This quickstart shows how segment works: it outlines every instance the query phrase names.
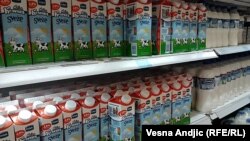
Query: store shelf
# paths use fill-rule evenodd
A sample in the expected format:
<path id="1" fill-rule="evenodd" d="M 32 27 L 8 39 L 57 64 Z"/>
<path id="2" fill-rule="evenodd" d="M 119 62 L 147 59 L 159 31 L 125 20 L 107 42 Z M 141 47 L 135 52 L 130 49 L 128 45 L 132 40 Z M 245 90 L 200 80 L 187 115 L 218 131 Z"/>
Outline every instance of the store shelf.
<path id="1" fill-rule="evenodd" d="M 230 47 L 216 48 L 213 50 L 219 55 L 225 55 L 239 53 L 250 51 L 250 45 L 248 44 L 246 45 L 232 46 Z"/>
<path id="2" fill-rule="evenodd" d="M 245 93 L 227 102 L 223 105 L 218 107 L 217 108 L 212 110 L 211 115 L 210 115 L 212 120 L 216 119 L 217 118 L 221 119 L 222 118 L 228 115 L 241 108 L 250 103 L 250 92 L 245 92 Z"/>
<path id="3" fill-rule="evenodd" d="M 211 120 L 209 117 L 210 116 L 205 115 L 205 114 L 194 111 L 191 113 L 191 125 L 212 125 Z"/>
<path id="4" fill-rule="evenodd" d="M 250 6 L 250 2 L 247 0 L 213 0 L 215 1 L 222 2 L 226 3 L 240 6 L 249 7 Z"/>
<path id="5" fill-rule="evenodd" d="M 127 57 L 123 58 L 107 59 L 96 61 L 81 61 L 66 63 L 68 62 L 62 63 L 53 63 L 40 65 L 36 65 L 16 67 L 12 67 L 4 68 L 0 69 L 0 88 L 3 88 L 19 86 L 38 83 L 75 78 L 103 74 L 118 72 L 131 70 L 161 66 L 189 62 L 210 59 L 218 57 L 213 50 L 205 50 L 201 51 L 191 52 L 185 53 L 166 55 L 160 55 L 158 56 L 133 58 Z"/>

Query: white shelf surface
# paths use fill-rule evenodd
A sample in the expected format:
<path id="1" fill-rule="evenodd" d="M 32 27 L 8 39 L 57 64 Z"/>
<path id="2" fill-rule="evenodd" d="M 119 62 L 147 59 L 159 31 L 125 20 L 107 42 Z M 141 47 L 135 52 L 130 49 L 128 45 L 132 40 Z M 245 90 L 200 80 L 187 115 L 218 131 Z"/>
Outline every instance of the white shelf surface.
<path id="1" fill-rule="evenodd" d="M 192 52 L 184 53 L 167 55 L 163 55 L 148 57 L 131 57 L 109 59 L 98 61 L 81 61 L 73 62 L 57 63 L 53 63 L 38 65 L 34 65 L 15 67 L 0 68 L 0 88 L 4 88 L 32 84 L 68 79 L 72 78 L 76 78 L 95 75 L 111 73 L 146 68 L 161 66 L 175 64 L 189 62 L 203 60 L 215 58 L 219 58 L 213 50 L 205 50 L 201 51 Z"/>
<path id="2" fill-rule="evenodd" d="M 214 48 L 214 51 L 219 55 L 226 55 L 230 54 L 239 53 L 250 51 L 250 45 L 248 44 L 244 45 L 234 46 L 226 47 L 218 48 Z"/>
<path id="3" fill-rule="evenodd" d="M 216 119 L 217 118 L 221 119 L 222 118 L 228 115 L 241 108 L 250 103 L 250 92 L 246 92 L 241 95 L 234 98 L 235 99 L 230 100 L 223 105 L 218 107 L 215 109 L 213 109 L 210 115 L 212 120 Z"/>
<path id="4" fill-rule="evenodd" d="M 212 125 L 211 118 L 210 120 L 209 116 L 208 116 L 203 113 L 201 113 L 194 111 L 192 112 L 191 113 L 191 121 L 190 125 Z"/>

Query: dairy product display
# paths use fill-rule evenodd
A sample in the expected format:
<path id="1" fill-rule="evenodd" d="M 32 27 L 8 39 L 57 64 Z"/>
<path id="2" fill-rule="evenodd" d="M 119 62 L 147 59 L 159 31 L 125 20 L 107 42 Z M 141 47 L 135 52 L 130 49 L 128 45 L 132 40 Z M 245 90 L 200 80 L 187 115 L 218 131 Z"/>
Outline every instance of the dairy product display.
<path id="1" fill-rule="evenodd" d="M 236 8 L 232 8 L 230 11 L 230 22 L 229 37 L 229 45 L 235 46 L 238 45 L 238 36 L 239 28 L 240 16 Z"/>
<path id="2" fill-rule="evenodd" d="M 221 123 L 223 125 L 249 125 L 250 123 L 250 110 L 249 106 L 246 107 L 236 112 L 236 115 L 222 120 Z"/>

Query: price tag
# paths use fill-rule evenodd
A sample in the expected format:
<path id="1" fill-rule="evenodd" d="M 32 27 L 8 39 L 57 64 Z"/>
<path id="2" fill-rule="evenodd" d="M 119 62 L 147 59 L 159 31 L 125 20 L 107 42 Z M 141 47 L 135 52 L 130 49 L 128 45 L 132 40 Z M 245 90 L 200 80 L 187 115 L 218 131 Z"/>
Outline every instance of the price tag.
<path id="1" fill-rule="evenodd" d="M 152 64 L 148 61 L 150 60 L 144 59 L 142 60 L 137 60 L 136 62 L 138 67 L 141 68 L 145 68 L 152 67 Z"/>

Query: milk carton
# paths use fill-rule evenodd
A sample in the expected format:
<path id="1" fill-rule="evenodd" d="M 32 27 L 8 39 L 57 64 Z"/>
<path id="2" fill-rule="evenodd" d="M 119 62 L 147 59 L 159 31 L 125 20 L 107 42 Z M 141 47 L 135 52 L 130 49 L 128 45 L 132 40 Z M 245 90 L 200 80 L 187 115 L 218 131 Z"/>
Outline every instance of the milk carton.
<path id="1" fill-rule="evenodd" d="M 123 55 L 128 56 L 129 52 L 128 44 L 129 46 L 128 40 L 127 27 L 128 27 L 127 12 L 127 4 L 128 0 L 123 0 L 123 27 L 124 25 L 123 30 L 123 36 L 124 48 L 125 52 L 124 52 L 125 54 Z"/>
<path id="2" fill-rule="evenodd" d="M 45 97 L 43 96 L 38 96 L 40 97 L 36 97 L 28 98 L 24 99 L 23 104 L 25 105 L 22 105 L 28 108 L 36 109 L 39 105 L 42 105 L 45 101 Z M 20 105 L 20 100 L 19 103 Z"/>
<path id="3" fill-rule="evenodd" d="M 189 23 L 190 21 L 189 27 L 190 25 L 189 30 L 190 28 L 189 33 L 189 50 L 192 51 L 197 50 L 197 37 L 198 23 L 197 25 L 198 19 L 198 9 L 196 4 L 192 3 L 190 3 L 189 16 Z"/>
<path id="4" fill-rule="evenodd" d="M 182 93 L 182 99 L 183 103 L 182 112 L 183 116 L 182 114 L 181 124 L 186 125 L 190 124 L 190 116 L 191 110 L 192 96 L 191 92 L 192 82 L 192 77 L 191 80 L 186 80 L 185 78 L 182 82 L 182 88 L 183 86 Z"/>
<path id="5" fill-rule="evenodd" d="M 3 48 L 2 35 L 2 30 L 0 27 L 0 67 L 6 66 L 5 65 L 5 61 Z"/>
<path id="6" fill-rule="evenodd" d="M 73 0 L 72 3 L 72 8 L 73 26 L 73 31 L 74 43 L 73 41 L 74 47 L 74 55 L 76 60 L 83 59 L 92 58 L 93 52 L 91 44 L 90 27 L 90 1 L 88 0 L 83 1 Z"/>
<path id="7" fill-rule="evenodd" d="M 129 43 L 129 56 L 147 56 L 152 55 L 152 51 L 151 34 L 151 29 L 152 19 L 151 21 L 152 13 L 152 1 L 150 0 L 142 0 L 144 1 L 138 0 L 128 0 L 127 7 L 128 30 L 127 31 Z"/>
<path id="8" fill-rule="evenodd" d="M 6 62 L 6 66 L 20 65 L 25 64 L 30 64 L 32 63 L 31 56 L 31 51 L 29 46 L 28 45 L 28 35 L 27 8 L 27 0 L 17 0 L 13 1 L 7 0 L 2 2 L 1 7 L 1 19 L 4 38 L 3 36 L 3 46 L 5 57 Z"/>
<path id="9" fill-rule="evenodd" d="M 40 131 L 38 118 L 34 112 L 33 113 L 31 109 L 20 109 L 14 112 L 13 112 L 9 115 L 12 120 L 14 125 L 15 135 L 16 141 L 30 140 L 31 141 L 40 141 Z"/>
<path id="10" fill-rule="evenodd" d="M 62 61 L 69 60 L 73 60 L 73 56 L 72 37 L 72 33 L 71 12 L 71 1 L 67 0 L 51 0 L 52 17 L 53 37 L 54 52 L 55 56 L 55 61 Z"/>
<path id="11" fill-rule="evenodd" d="M 20 109 L 19 103 L 18 100 L 15 100 L 11 101 L 7 101 L 0 103 L 0 112 L 6 112 L 8 114 L 12 113 L 12 112 L 17 110 Z"/>
<path id="12" fill-rule="evenodd" d="M 30 40 L 32 51 L 32 55 L 33 63 L 51 62 L 54 61 L 53 49 L 52 46 L 51 27 L 51 4 L 50 0 L 28 0 L 28 10 L 29 18 Z"/>
<path id="13" fill-rule="evenodd" d="M 73 100 L 65 100 L 67 101 L 60 102 L 58 105 L 62 112 L 63 118 L 64 140 L 71 141 L 78 141 L 82 140 L 82 113 L 80 104 L 76 102 Z"/>
<path id="14" fill-rule="evenodd" d="M 163 97 L 162 92 L 157 85 L 152 85 L 151 91 L 152 97 L 152 111 L 153 109 L 152 123 L 153 125 L 157 125 L 164 124 L 162 120 L 162 115 L 163 105 L 162 101 L 163 103 L 162 99 Z"/>
<path id="15" fill-rule="evenodd" d="M 182 6 L 180 2 L 175 0 L 175 1 L 172 2 L 172 10 L 171 14 L 172 18 L 172 32 L 173 30 L 172 37 L 172 44 L 173 52 L 175 53 L 183 51 L 182 50 L 183 42 L 182 29 L 183 31 L 182 14 Z"/>
<path id="16" fill-rule="evenodd" d="M 189 51 L 189 36 L 190 28 L 189 30 L 190 26 L 189 15 L 189 10 L 190 8 L 188 3 L 183 2 L 182 5 L 182 47 L 180 51 L 180 52 L 184 52 Z"/>
<path id="17" fill-rule="evenodd" d="M 109 114 L 110 118 L 111 116 L 110 130 L 110 134 L 111 140 L 117 140 L 134 141 L 135 139 L 134 135 L 135 119 L 134 117 L 135 113 L 135 109 L 134 100 L 127 94 L 123 94 L 125 95 L 115 97 L 110 100 L 108 104 Z"/>
<path id="18" fill-rule="evenodd" d="M 96 98 L 100 103 L 99 111 L 100 121 L 100 140 L 103 141 L 108 141 L 110 137 L 109 130 L 110 118 L 108 114 L 108 101 L 110 100 L 111 96 L 107 93 L 103 93 L 100 95 L 95 96 Z"/>
<path id="19" fill-rule="evenodd" d="M 40 132 L 41 140 L 44 141 L 52 141 L 50 140 L 57 141 L 62 141 L 63 139 L 63 123 L 62 112 L 58 107 L 53 104 L 46 103 L 42 105 L 41 105 L 36 109 L 36 113 L 39 118 L 40 128 Z"/>
<path id="20" fill-rule="evenodd" d="M 160 85 L 161 87 L 163 98 L 162 96 L 163 105 L 162 116 L 162 120 L 164 123 L 164 125 L 169 125 L 171 120 L 171 102 L 172 90 L 169 86 L 168 84 L 164 83 Z"/>
<path id="21" fill-rule="evenodd" d="M 95 98 L 91 97 L 87 96 L 89 97 L 87 97 L 83 99 L 79 100 L 79 102 L 82 108 L 82 114 L 83 132 L 83 140 L 86 141 L 98 141 L 99 139 L 99 103 Z"/>
<path id="22" fill-rule="evenodd" d="M 202 4 L 198 5 L 198 49 L 201 50 L 206 48 L 206 38 L 207 22 L 207 11 L 206 7 Z"/>
<path id="23" fill-rule="evenodd" d="M 121 0 L 108 0 L 107 3 L 108 29 L 108 38 L 109 56 L 112 57 L 123 56 L 124 54 L 124 46 L 123 41 L 124 37 L 123 28 L 124 28 L 123 23 L 124 25 L 123 16 L 123 1 Z"/>
<path id="24" fill-rule="evenodd" d="M 3 113 L 5 112 L 1 113 L 0 114 L 0 139 L 4 141 L 14 141 L 15 139 L 14 127 L 13 123 L 7 114 L 8 113 Z"/>
<path id="25" fill-rule="evenodd" d="M 151 122 L 152 116 L 152 112 L 153 114 L 152 107 L 152 101 L 150 91 L 146 90 L 148 89 L 143 89 L 141 90 L 135 90 L 135 92 L 131 94 L 131 96 L 135 101 L 135 132 L 136 140 L 140 141 L 141 139 L 142 125 L 148 125 L 152 124 L 152 120 Z"/>
<path id="26" fill-rule="evenodd" d="M 171 109 L 172 113 L 172 119 L 171 124 L 181 124 L 182 108 L 183 104 L 182 99 L 182 86 L 179 82 L 175 81 L 173 82 L 171 82 L 170 86 L 172 90 L 172 101 L 171 105 L 172 111 Z"/>
<path id="27" fill-rule="evenodd" d="M 169 1 L 165 0 L 161 0 L 157 2 L 154 2 L 153 0 L 152 14 L 153 18 L 152 19 L 152 44 L 153 54 L 155 55 L 162 54 L 166 54 L 171 52 L 172 51 L 171 46 L 171 4 Z"/>
<path id="28" fill-rule="evenodd" d="M 96 58 L 103 57 L 108 57 L 107 37 L 107 8 L 106 1 L 104 0 L 91 0 L 91 10 L 90 8 L 91 14 L 91 21 L 92 37 L 93 53 L 94 57 L 98 57 Z"/>

